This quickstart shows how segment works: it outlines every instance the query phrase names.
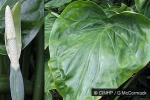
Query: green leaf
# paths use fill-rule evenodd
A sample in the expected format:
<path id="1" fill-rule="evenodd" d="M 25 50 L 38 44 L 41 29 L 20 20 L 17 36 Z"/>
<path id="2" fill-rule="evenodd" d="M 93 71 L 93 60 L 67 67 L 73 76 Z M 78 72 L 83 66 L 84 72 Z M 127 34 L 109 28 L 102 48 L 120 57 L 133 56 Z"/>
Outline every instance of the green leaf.
<path id="1" fill-rule="evenodd" d="M 45 32 L 44 37 L 45 35 L 44 40 L 45 40 L 44 44 L 45 42 L 45 48 L 44 46 L 45 50 L 48 46 L 49 44 L 49 38 L 50 34 L 53 24 L 56 19 L 56 17 L 50 12 L 45 18 Z"/>
<path id="2" fill-rule="evenodd" d="M 17 48 L 18 57 L 20 57 L 22 44 L 21 39 L 21 3 L 19 2 L 17 2 L 13 8 L 12 11 L 12 13 L 14 24 L 16 34 L 16 38 Z"/>
<path id="3" fill-rule="evenodd" d="M 44 6 L 44 1 L 42 0 L 23 0 L 21 7 L 22 7 L 21 10 L 21 20 L 22 28 L 21 26 L 22 34 L 22 48 L 25 48 L 35 37 L 39 31 L 44 22 L 44 8 L 43 4 Z"/>
<path id="4" fill-rule="evenodd" d="M 99 5 L 104 9 L 106 9 L 112 6 L 113 6 L 113 4 L 114 0 L 89 0 L 92 1 Z"/>
<path id="5" fill-rule="evenodd" d="M 149 35 L 150 29 L 150 21 L 145 17 L 143 15 L 129 12 L 125 12 L 118 14 L 114 15 L 108 19 L 103 10 L 99 6 L 92 2 L 74 2 L 66 8 L 55 22 L 52 29 L 50 37 L 49 47 L 51 56 L 50 58 L 49 65 L 53 78 L 55 86 L 58 92 L 62 95 L 64 100 L 96 100 L 100 97 L 91 97 L 91 88 L 117 88 L 127 80 L 135 73 L 142 69 L 150 60 L 150 33 Z"/>
<path id="6" fill-rule="evenodd" d="M 105 9 L 104 10 L 107 16 L 110 17 L 116 14 L 118 14 L 125 11 L 129 11 L 134 12 L 132 8 L 131 7 L 127 7 L 127 5 L 126 5 L 122 3 L 121 2 L 121 6 L 112 6 Z"/>
<path id="7" fill-rule="evenodd" d="M 143 14 L 149 18 L 150 18 L 150 12 L 149 14 L 150 8 L 150 0 L 135 0 L 135 4 L 138 11 Z"/>
<path id="8" fill-rule="evenodd" d="M 49 91 L 45 93 L 45 99 L 43 100 L 53 100 L 52 97 L 51 93 Z"/>
<path id="9" fill-rule="evenodd" d="M 67 3 L 71 2 L 73 0 L 52 0 L 47 3 L 45 5 L 46 9 L 47 7 L 52 8 L 56 8 L 62 6 Z"/>
<path id="10" fill-rule="evenodd" d="M 49 53 L 49 49 L 47 48 L 44 52 L 44 63 L 45 61 L 44 67 L 45 65 L 44 71 L 45 69 L 44 78 L 45 78 L 44 81 L 44 89 L 45 93 L 49 91 L 49 90 L 56 89 L 53 81 L 52 75 L 50 69 L 48 65 L 49 57 L 50 59 Z"/>
<path id="11" fill-rule="evenodd" d="M 55 85 L 54 85 L 51 72 L 48 65 L 48 61 L 46 61 L 45 64 L 45 74 L 44 72 L 45 76 L 44 75 L 45 80 L 44 85 L 45 83 L 44 88 L 45 90 L 44 91 L 46 92 L 52 89 L 55 89 Z"/>
<path id="12" fill-rule="evenodd" d="M 110 17 L 113 15 L 120 13 L 124 11 L 126 11 L 130 8 L 126 7 L 128 6 L 122 3 L 120 7 L 118 6 L 112 6 L 105 9 L 104 10 L 107 16 Z"/>
<path id="13" fill-rule="evenodd" d="M 55 86 L 53 81 L 51 72 L 48 65 L 49 57 L 49 51 L 47 48 L 44 53 L 45 57 L 44 55 L 45 64 L 45 68 L 44 73 L 45 71 L 44 75 L 44 79 L 45 77 L 44 82 L 44 88 L 45 96 L 45 100 L 52 100 L 52 96 L 50 92 L 50 90 L 55 89 Z"/>
<path id="14" fill-rule="evenodd" d="M 135 0 L 135 5 L 138 11 L 140 11 L 142 7 L 146 0 Z"/>
<path id="15" fill-rule="evenodd" d="M 22 49 L 24 49 L 35 37 L 39 31 L 42 25 L 43 25 L 44 17 L 44 8 L 43 4 L 44 6 L 44 1 L 42 0 L 20 0 L 21 2 L 21 32 L 22 40 L 21 38 L 22 42 Z M 1 18 L 0 23 L 0 54 L 6 54 L 6 51 L 4 39 L 4 17 L 5 11 L 4 13 L 6 5 L 10 5 L 8 6 L 13 7 L 16 3 L 19 0 L 1 0 L 0 3 L 1 7 L 0 5 L 0 20 Z M 15 14 L 14 16 L 16 16 Z"/>

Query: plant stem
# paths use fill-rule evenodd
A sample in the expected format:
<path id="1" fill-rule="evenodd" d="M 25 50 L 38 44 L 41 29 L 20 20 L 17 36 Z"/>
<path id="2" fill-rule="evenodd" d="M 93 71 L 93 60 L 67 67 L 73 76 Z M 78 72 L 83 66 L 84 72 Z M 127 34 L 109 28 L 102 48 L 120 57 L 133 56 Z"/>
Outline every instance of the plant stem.
<path id="1" fill-rule="evenodd" d="M 5 74 L 9 75 L 10 71 L 10 61 L 8 57 L 8 55 L 4 55 L 6 56 L 3 56 L 3 63 L 4 61 L 3 66 L 3 74 Z"/>
<path id="2" fill-rule="evenodd" d="M 23 53 L 22 66 L 22 75 L 24 79 L 28 79 L 29 69 L 29 64 L 30 60 L 29 57 L 30 59 L 31 49 L 31 44 L 30 44 L 24 49 Z"/>
<path id="3" fill-rule="evenodd" d="M 3 61 L 2 57 L 4 56 L 0 55 L 0 77 L 2 73 L 3 75 L 3 67 L 4 67 L 2 63 Z"/>
<path id="4" fill-rule="evenodd" d="M 2 77 L 4 78 L 0 78 L 0 88 L 1 86 L 0 90 L 0 94 L 5 93 L 6 93 L 10 92 L 9 81 L 9 79 L 4 76 Z"/>
<path id="5" fill-rule="evenodd" d="M 36 65 L 35 80 L 34 89 L 33 96 L 33 100 L 43 100 L 44 86 L 43 88 L 44 81 L 43 83 L 44 79 L 44 38 L 43 27 L 37 35 L 36 40 L 37 46 L 36 50 L 37 48 L 36 57 Z"/>

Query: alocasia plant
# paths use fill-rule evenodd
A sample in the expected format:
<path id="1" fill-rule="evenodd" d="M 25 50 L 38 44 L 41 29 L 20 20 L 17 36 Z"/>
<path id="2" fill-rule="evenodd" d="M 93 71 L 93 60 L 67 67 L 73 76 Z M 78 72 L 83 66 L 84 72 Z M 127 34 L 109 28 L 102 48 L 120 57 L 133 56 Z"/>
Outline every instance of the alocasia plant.
<path id="1" fill-rule="evenodd" d="M 91 88 L 117 88 L 127 80 L 135 73 L 142 69 L 150 60 L 150 21 L 143 15 L 132 12 L 122 12 L 118 14 L 115 14 L 108 18 L 102 8 L 96 4 L 92 2 L 84 2 L 75 2 L 66 7 L 59 17 L 55 20 L 50 36 L 49 48 L 50 50 L 50 57 L 49 66 L 53 81 L 52 81 L 55 87 L 65 100 L 95 100 L 100 97 L 91 97 Z"/>

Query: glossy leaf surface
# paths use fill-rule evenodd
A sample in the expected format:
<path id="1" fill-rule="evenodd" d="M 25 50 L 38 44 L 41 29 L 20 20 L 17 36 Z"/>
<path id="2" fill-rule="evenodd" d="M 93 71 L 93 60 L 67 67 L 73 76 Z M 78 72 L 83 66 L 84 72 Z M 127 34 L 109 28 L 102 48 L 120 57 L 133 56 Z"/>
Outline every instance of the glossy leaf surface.
<path id="1" fill-rule="evenodd" d="M 44 46 L 45 50 L 48 46 L 49 44 L 49 38 L 51 31 L 51 30 L 53 26 L 53 24 L 56 19 L 56 17 L 50 12 L 45 18 L 45 29 L 44 40 L 45 48 Z"/>
<path id="2" fill-rule="evenodd" d="M 50 51 L 50 56 L 49 66 L 51 71 L 55 86 L 58 92 L 63 96 L 64 100 L 95 100 L 100 97 L 91 97 L 91 88 L 117 88 L 127 80 L 135 73 L 142 69 L 150 60 L 150 33 L 149 35 L 150 29 L 150 21 L 145 17 L 139 14 L 134 13 L 130 12 L 126 12 L 114 15 L 109 18 L 106 16 L 104 12 L 99 6 L 92 2 L 74 2 L 66 8 L 55 22 L 51 31 L 49 47 Z"/>

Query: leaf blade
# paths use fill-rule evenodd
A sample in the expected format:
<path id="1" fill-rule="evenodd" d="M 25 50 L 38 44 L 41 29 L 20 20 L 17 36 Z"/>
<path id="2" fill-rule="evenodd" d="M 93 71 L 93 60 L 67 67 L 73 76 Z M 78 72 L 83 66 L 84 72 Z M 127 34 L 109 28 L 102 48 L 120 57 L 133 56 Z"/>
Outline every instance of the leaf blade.
<path id="1" fill-rule="evenodd" d="M 149 14 L 150 8 L 150 1 L 148 0 L 135 0 L 135 5 L 138 11 L 142 14 L 143 14 L 149 18 L 150 18 L 150 12 Z"/>
<path id="2" fill-rule="evenodd" d="M 17 50 L 18 56 L 18 60 L 20 57 L 22 45 L 21 38 L 21 3 L 19 2 L 17 2 L 13 8 L 12 10 L 12 14 L 15 28 L 16 36 Z"/>
<path id="3" fill-rule="evenodd" d="M 76 100 L 80 99 L 85 100 L 94 100 L 97 98 L 91 96 L 91 88 L 117 88 L 130 77 L 141 69 L 147 64 L 150 59 L 150 55 L 148 52 L 150 49 L 150 43 L 149 39 L 150 37 L 149 33 L 150 25 L 149 20 L 142 15 L 131 12 L 126 12 L 114 15 L 108 19 L 103 11 L 103 10 L 94 3 L 90 2 L 76 2 L 69 5 L 63 12 L 55 22 L 52 29 L 51 33 L 49 46 L 51 58 L 50 57 L 49 65 L 54 81 L 57 91 L 62 95 L 65 100 L 69 100 L 71 99 Z"/>

